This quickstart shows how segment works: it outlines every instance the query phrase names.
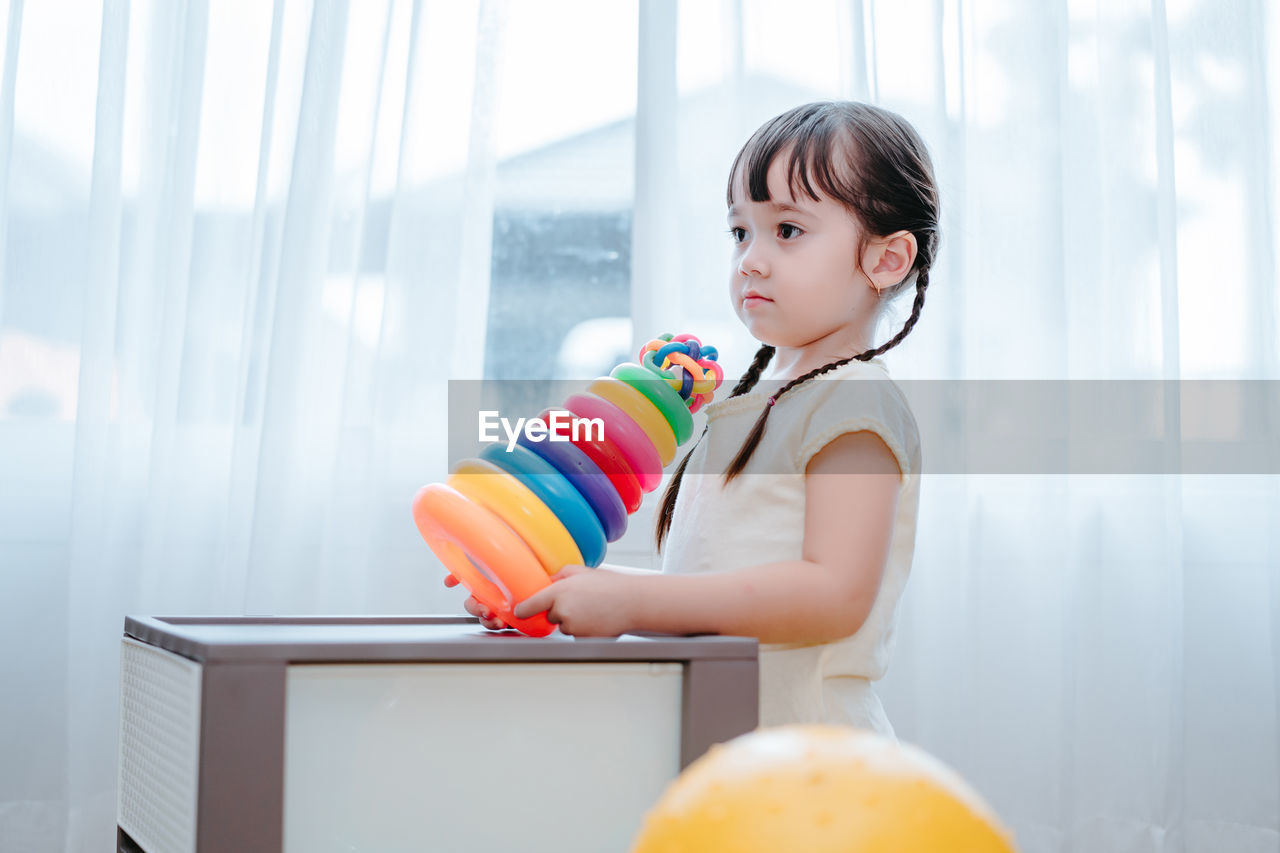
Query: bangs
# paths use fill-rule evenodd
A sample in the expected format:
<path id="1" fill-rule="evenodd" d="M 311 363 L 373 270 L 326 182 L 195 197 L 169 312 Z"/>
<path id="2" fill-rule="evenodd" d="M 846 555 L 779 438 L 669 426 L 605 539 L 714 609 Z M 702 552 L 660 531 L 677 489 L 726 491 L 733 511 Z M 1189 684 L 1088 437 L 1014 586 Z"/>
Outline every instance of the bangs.
<path id="1" fill-rule="evenodd" d="M 742 182 L 741 178 L 745 173 L 748 196 L 754 202 L 772 201 L 768 186 L 768 172 L 775 158 L 789 149 L 786 173 L 787 184 L 793 198 L 799 199 L 801 190 L 813 200 L 819 201 L 818 191 L 852 209 L 856 198 L 856 175 L 848 174 L 856 160 L 850 156 L 851 142 L 830 114 L 817 108 L 782 116 L 759 129 L 743 147 L 731 167 L 726 195 L 726 206 L 733 206 L 735 188 Z"/>

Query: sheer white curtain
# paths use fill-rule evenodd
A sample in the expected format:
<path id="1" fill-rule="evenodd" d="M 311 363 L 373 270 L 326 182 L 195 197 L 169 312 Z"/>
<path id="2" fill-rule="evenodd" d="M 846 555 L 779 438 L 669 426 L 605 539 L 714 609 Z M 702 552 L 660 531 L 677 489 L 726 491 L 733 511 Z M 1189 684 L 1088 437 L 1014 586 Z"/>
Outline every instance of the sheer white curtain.
<path id="1" fill-rule="evenodd" d="M 678 148 L 683 188 L 706 186 L 683 198 L 682 270 L 713 287 L 685 288 L 688 326 L 724 311 L 725 255 L 702 251 L 719 236 L 726 166 L 747 132 L 775 113 L 811 98 L 838 96 L 874 101 L 909 116 L 931 146 L 944 202 L 943 245 L 920 324 L 886 360 L 901 380 L 1278 380 L 1276 247 L 1278 237 L 1275 127 L 1280 116 L 1277 13 L 1270 5 L 1247 3 L 808 2 L 744 3 L 680 5 L 680 57 L 693 64 L 699 51 L 715 52 L 730 94 L 687 111 Z M 1182 447 L 1200 440 L 1232 440 L 1247 419 L 1267 418 L 1274 437 L 1280 411 L 1247 414 L 1237 404 L 1209 410 L 1179 404 L 1176 382 L 1151 432 L 1167 453 L 1166 475 L 926 475 L 912 579 L 903 606 L 896 656 L 881 692 L 899 734 L 952 763 L 994 803 L 1028 851 L 1262 851 L 1280 848 L 1280 750 L 1276 679 L 1280 666 L 1280 479 L 1270 476 L 1177 476 Z M 732 363 L 742 365 L 756 345 L 728 326 Z M 901 328 L 909 302 L 881 330 L 882 341 Z M 1275 440 L 1255 471 L 1277 471 Z M 1083 413 L 1106 429 L 1108 411 Z"/>
<path id="2" fill-rule="evenodd" d="M 277 613 L 454 610 L 456 602 L 431 600 L 440 578 L 409 520 L 408 502 L 417 486 L 445 474 L 444 417 L 447 378 L 472 368 L 455 357 L 461 342 L 483 349 L 495 159 L 490 130 L 501 41 L 502 7 L 489 3 L 194 2 L 14 3 L 8 5 L 3 89 L 5 262 L 0 304 L 0 563 L 4 682 L 0 750 L 0 850 L 106 850 L 114 833 L 118 638 L 125 613 Z"/>
<path id="3" fill-rule="evenodd" d="M 538 330 L 581 302 L 601 318 L 630 319 L 633 337 L 684 327 L 719 345 L 732 372 L 754 351 L 727 307 L 723 183 L 735 150 L 761 121 L 806 99 L 853 96 L 906 114 L 930 143 L 944 196 L 944 243 L 920 325 L 887 359 L 898 379 L 1278 379 L 1276 276 L 1277 13 L 1259 3 L 786 2 L 321 2 L 9 2 L 0 16 L 0 270 L 0 849 L 89 851 L 109 846 L 114 824 L 117 643 L 125 613 L 450 612 L 459 604 L 407 517 L 414 489 L 445 474 L 445 380 L 497 375 L 528 360 Z M 975 476 L 926 478 L 914 568 L 884 700 L 900 734 L 952 763 L 994 803 L 1028 851 L 1267 851 L 1280 846 L 1280 741 L 1277 737 L 1280 489 L 1274 476 Z M 1229 438 L 1240 412 L 1183 412 L 1173 405 L 1159 435 L 1171 446 L 1196 435 Z M 647 516 L 635 519 L 611 560 L 651 561 Z M 601 267 L 542 267 L 592 254 Z"/>

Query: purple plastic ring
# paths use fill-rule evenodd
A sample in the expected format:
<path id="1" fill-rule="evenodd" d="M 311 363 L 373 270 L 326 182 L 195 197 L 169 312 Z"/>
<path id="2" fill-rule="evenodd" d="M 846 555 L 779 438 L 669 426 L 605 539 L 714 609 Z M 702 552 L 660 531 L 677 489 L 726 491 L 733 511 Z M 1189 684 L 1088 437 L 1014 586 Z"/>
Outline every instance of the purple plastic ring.
<path id="1" fill-rule="evenodd" d="M 622 536 L 626 529 L 627 512 L 621 498 L 608 477 L 583 451 L 569 441 L 530 441 L 522 430 L 517 439 L 517 443 L 533 452 L 550 464 L 574 486 L 590 506 L 604 529 L 606 541 L 613 542 Z"/>

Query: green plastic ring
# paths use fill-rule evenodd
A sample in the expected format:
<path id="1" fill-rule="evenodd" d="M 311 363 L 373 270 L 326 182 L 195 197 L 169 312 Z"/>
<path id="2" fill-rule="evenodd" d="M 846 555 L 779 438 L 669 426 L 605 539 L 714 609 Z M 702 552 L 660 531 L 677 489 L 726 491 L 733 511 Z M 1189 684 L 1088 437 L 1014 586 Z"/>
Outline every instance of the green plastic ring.
<path id="1" fill-rule="evenodd" d="M 693 427 L 693 419 L 685 402 L 666 380 L 648 369 L 633 363 L 623 363 L 613 369 L 609 375 L 634 387 L 647 397 L 659 410 L 671 428 L 678 445 L 685 443 L 691 436 Z"/>

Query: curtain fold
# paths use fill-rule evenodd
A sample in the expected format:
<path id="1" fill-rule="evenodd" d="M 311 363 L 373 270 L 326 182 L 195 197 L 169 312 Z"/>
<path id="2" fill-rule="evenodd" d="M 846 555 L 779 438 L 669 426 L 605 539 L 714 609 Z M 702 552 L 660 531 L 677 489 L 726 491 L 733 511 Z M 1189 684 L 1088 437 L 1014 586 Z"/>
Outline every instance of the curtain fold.
<path id="1" fill-rule="evenodd" d="M 10 172 L 12 159 L 14 127 L 14 105 L 18 52 L 22 32 L 23 0 L 11 0 L 6 29 L 6 43 L 3 79 L 0 83 L 0 269 L 3 269 L 7 251 Z M 4 276 L 0 276 L 0 317 L 3 317 L 5 288 Z"/>
<path id="2" fill-rule="evenodd" d="M 224 426 L 230 440 L 224 502 L 220 513 L 223 532 L 216 545 L 216 586 L 213 597 L 214 606 L 237 612 L 248 612 L 248 575 L 255 488 L 254 473 L 259 445 L 250 423 L 262 409 L 261 371 L 254 369 L 267 350 L 272 305 L 270 288 L 257 284 L 273 281 L 278 256 L 269 255 L 269 247 L 279 244 L 278 218 L 269 216 L 272 201 L 267 190 L 272 150 L 278 139 L 275 127 L 283 37 L 285 0 L 273 0 L 261 111 L 261 127 L 256 159 L 252 210 L 240 268 L 232 274 L 243 278 L 237 318 L 238 339 L 229 423 Z"/>
<path id="3" fill-rule="evenodd" d="M 1254 0 L 1124 0 L 1114 4 L 842 0 L 616 4 L 544 0 L 533 17 L 506 1 L 106 0 L 90 14 L 79 0 L 9 1 L 0 84 L 0 646 L 0 850 L 89 851 L 109 846 L 114 820 L 119 637 L 124 614 L 461 612 L 408 516 L 414 490 L 447 474 L 447 380 L 494 376 L 533 333 L 611 287 L 595 255 L 624 270 L 615 309 L 637 339 L 678 327 L 716 343 L 729 374 L 744 368 L 756 348 L 729 309 L 723 187 L 734 153 L 759 123 L 800 102 L 835 96 L 870 100 L 907 115 L 930 145 L 944 201 L 942 248 L 919 326 L 886 360 L 899 381 L 1164 382 L 1143 434 L 1160 455 L 1162 474 L 930 474 L 924 479 L 915 558 L 889 674 L 879 687 L 898 733 L 956 767 L 1016 830 L 1022 851 L 1272 851 L 1280 839 L 1280 476 L 1186 473 L 1196 441 L 1228 441 L 1259 420 L 1280 431 L 1280 400 L 1255 413 L 1233 380 L 1279 381 L 1275 123 L 1280 113 L 1276 11 Z M 1122 415 L 1085 404 L 1067 406 L 1068 459 L 1087 459 L 1089 437 Z M 579 59 L 526 110 L 511 92 L 567 55 Z M 641 513 L 610 559 L 649 563 L 649 517 Z M 1220 406 L 1185 391 L 1192 380 L 1223 383 Z M 601 55 L 634 56 L 638 81 L 616 74 Z M 896 334 L 910 306 L 896 305 L 877 336 Z M 1280 448 L 1265 446 L 1257 470 L 1280 470 Z M 598 111 L 585 92 L 636 103 Z M 980 425 L 985 411 L 972 404 L 956 417 Z M 521 137 L 531 120 L 561 130 Z"/>
<path id="4" fill-rule="evenodd" d="M 118 608 L 128 601 L 120 593 L 131 588 L 133 576 L 105 569 L 100 558 L 115 533 L 107 516 L 112 485 L 109 465 L 115 449 L 109 425 L 113 379 L 111 365 L 115 349 L 122 210 L 121 187 L 125 64 L 127 52 L 130 8 L 127 0 L 103 5 L 93 163 L 90 186 L 83 317 L 71 480 L 67 601 L 68 620 L 66 754 L 67 849 L 94 847 L 97 826 L 113 817 L 115 804 L 112 790 L 101 783 L 116 773 L 115 721 L 98 712 L 99 702 L 77 702 L 81 696 L 116 697 L 118 680 L 102 664 L 101 656 L 75 653 L 94 646 L 118 619 Z"/>
<path id="5" fill-rule="evenodd" d="M 251 613 L 271 612 L 276 602 L 291 600 L 294 607 L 312 611 L 318 607 L 316 575 L 322 534 L 320 509 L 327 477 L 322 462 L 334 456 L 337 416 L 331 376 L 340 375 L 339 348 L 321 340 L 324 289 L 316 284 L 327 281 L 333 222 L 333 166 L 349 11 L 346 3 L 317 4 L 312 14 L 295 142 L 281 235 L 279 272 L 275 281 L 261 420 L 262 429 L 255 473 L 254 515 L 248 560 L 247 610 Z"/>

